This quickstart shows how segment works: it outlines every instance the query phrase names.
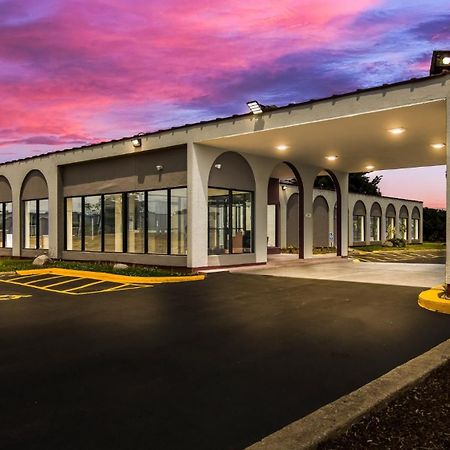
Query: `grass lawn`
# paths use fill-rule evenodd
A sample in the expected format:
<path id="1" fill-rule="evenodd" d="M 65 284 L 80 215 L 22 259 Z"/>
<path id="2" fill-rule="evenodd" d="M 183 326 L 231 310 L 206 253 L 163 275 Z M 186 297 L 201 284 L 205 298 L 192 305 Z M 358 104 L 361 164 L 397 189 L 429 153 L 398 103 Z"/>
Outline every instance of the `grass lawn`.
<path id="1" fill-rule="evenodd" d="M 442 250 L 446 248 L 446 243 L 426 242 L 422 243 L 424 244 L 409 244 L 405 247 L 385 247 L 381 245 L 376 245 L 362 246 L 354 247 L 353 250 L 367 252 L 380 251 L 397 251 L 402 250 L 406 251 L 413 250 L 415 251 L 420 250 Z"/>
<path id="2" fill-rule="evenodd" d="M 113 270 L 113 264 L 107 263 L 76 262 L 64 261 L 54 261 L 50 264 L 45 266 L 45 268 L 52 267 L 62 268 L 76 270 L 100 272 L 113 273 L 122 275 L 151 277 L 160 276 L 179 276 L 186 275 L 186 273 L 176 272 L 169 269 L 161 269 L 157 267 L 141 266 L 129 266 L 127 269 Z M 38 268 L 40 268 L 32 265 L 32 259 L 16 259 L 0 258 L 0 272 L 7 272 Z"/>

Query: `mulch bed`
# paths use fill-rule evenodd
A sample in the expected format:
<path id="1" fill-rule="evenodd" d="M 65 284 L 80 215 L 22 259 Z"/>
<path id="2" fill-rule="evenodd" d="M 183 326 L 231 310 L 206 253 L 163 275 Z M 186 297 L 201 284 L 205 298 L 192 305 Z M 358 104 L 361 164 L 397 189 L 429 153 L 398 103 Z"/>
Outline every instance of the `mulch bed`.
<path id="1" fill-rule="evenodd" d="M 319 450 L 334 449 L 365 449 L 370 448 L 393 449 L 450 449 L 450 363 L 448 363 L 435 371 L 413 388 L 404 392 L 385 406 L 371 414 L 362 418 L 343 434 L 318 446 Z"/>

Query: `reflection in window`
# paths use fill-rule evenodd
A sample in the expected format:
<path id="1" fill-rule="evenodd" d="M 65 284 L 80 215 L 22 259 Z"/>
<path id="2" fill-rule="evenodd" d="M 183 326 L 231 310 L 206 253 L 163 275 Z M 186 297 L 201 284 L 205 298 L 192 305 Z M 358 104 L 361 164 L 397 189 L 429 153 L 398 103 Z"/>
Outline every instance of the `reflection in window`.
<path id="1" fill-rule="evenodd" d="M 381 240 L 380 235 L 381 237 L 381 218 L 378 216 L 371 216 L 370 219 L 370 240 L 373 241 L 379 241 Z"/>
<path id="2" fill-rule="evenodd" d="M 98 196 L 91 196 L 85 197 L 84 225 L 85 243 L 85 251 L 102 251 L 102 219 L 101 196 L 97 195 Z"/>
<path id="3" fill-rule="evenodd" d="M 5 203 L 4 218 L 4 242 L 6 248 L 12 248 L 13 244 L 13 206 L 12 202 L 7 202 L 9 203 Z"/>
<path id="4" fill-rule="evenodd" d="M 72 198 L 66 198 L 66 250 L 81 250 L 82 248 L 81 226 L 82 208 L 82 201 L 81 197 L 74 197 Z"/>
<path id="5" fill-rule="evenodd" d="M 158 191 L 152 191 L 148 192 L 148 253 L 167 254 L 168 250 L 168 245 L 167 241 L 168 233 L 168 219 L 167 202 L 168 204 L 167 190 L 162 190 Z"/>
<path id="6" fill-rule="evenodd" d="M 145 193 L 142 192 L 127 193 L 128 226 L 127 237 L 128 252 L 133 253 L 144 253 L 145 249 Z"/>
<path id="7" fill-rule="evenodd" d="M 187 253 L 187 189 L 185 188 L 171 189 L 170 211 L 171 223 L 171 254 L 177 255 L 183 255 Z"/>
<path id="8" fill-rule="evenodd" d="M 30 200 L 28 201 L 24 201 L 24 244 L 25 248 L 30 249 L 37 249 L 37 200 Z"/>
<path id="9" fill-rule="evenodd" d="M 395 236 L 396 231 L 395 222 L 395 217 L 386 217 L 386 233 L 387 239 L 393 239 Z"/>
<path id="10" fill-rule="evenodd" d="M 111 194 L 104 196 L 104 251 L 109 252 L 123 252 L 123 227 L 122 204 L 122 194 Z"/>
<path id="11" fill-rule="evenodd" d="M 208 193 L 208 206 L 209 246 L 208 250 L 209 254 L 245 253 L 249 253 L 253 251 L 252 246 L 253 239 L 252 234 L 252 219 L 253 193 L 245 191 L 234 191 L 222 189 L 209 188 Z"/>
<path id="12" fill-rule="evenodd" d="M 232 253 L 250 253 L 252 250 L 252 193 L 250 192 L 232 191 Z"/>
<path id="13" fill-rule="evenodd" d="M 208 254 L 224 254 L 229 253 L 229 190 L 209 188 L 208 193 L 209 242 Z"/>
<path id="14" fill-rule="evenodd" d="M 365 217 L 362 215 L 354 215 L 353 218 L 353 241 L 356 242 L 361 242 L 365 241 L 365 231 L 364 233 Z"/>

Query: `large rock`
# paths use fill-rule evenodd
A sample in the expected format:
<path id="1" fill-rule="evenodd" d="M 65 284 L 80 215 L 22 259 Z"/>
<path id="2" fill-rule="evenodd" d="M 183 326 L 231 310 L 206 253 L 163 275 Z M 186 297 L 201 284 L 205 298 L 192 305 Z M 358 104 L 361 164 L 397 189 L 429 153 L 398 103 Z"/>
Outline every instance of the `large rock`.
<path id="1" fill-rule="evenodd" d="M 121 270 L 128 269 L 128 265 L 127 264 L 119 263 L 115 263 L 113 267 L 113 270 Z"/>
<path id="2" fill-rule="evenodd" d="M 52 261 L 48 256 L 43 254 L 35 258 L 32 264 L 35 266 L 44 266 L 50 264 Z"/>
<path id="3" fill-rule="evenodd" d="M 386 247 L 393 247 L 393 243 L 391 241 L 387 241 L 383 243 L 383 246 Z"/>

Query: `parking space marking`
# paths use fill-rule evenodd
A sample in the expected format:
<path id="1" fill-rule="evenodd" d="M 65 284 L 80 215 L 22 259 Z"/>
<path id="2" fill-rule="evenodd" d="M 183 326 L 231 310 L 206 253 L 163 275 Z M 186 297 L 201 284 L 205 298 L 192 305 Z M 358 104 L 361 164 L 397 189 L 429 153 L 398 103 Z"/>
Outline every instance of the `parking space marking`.
<path id="1" fill-rule="evenodd" d="M 10 284 L 32 288 L 54 293 L 72 295 L 82 295 L 123 291 L 153 287 L 152 285 L 148 284 L 124 283 L 97 280 L 83 277 L 78 277 L 63 275 L 54 275 L 46 276 L 33 274 L 35 275 L 28 275 L 7 279 L 0 280 L 3 283 Z M 69 278 L 55 283 L 37 285 L 40 283 L 53 280 L 59 278 Z M 75 282 L 81 282 L 82 284 L 64 289 L 64 285 Z M 108 286 L 102 289 L 95 289 L 95 287 L 101 287 L 102 284 Z M 60 285 L 61 289 L 54 289 Z M 30 280 L 31 276 L 34 279 Z"/>

